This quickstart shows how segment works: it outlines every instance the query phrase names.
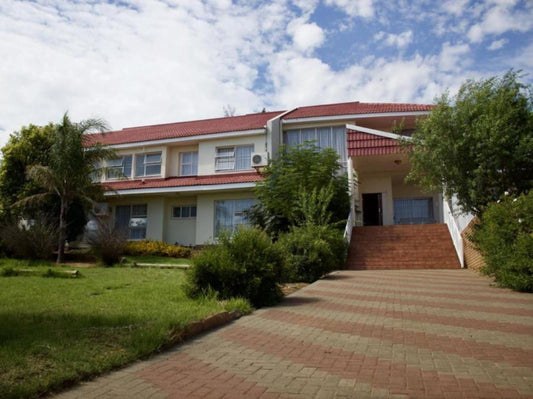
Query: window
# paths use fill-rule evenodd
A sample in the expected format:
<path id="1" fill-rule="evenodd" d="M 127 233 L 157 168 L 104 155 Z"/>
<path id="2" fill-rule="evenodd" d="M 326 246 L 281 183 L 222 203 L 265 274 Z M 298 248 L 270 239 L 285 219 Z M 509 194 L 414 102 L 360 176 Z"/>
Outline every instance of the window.
<path id="1" fill-rule="evenodd" d="M 107 170 L 106 173 L 106 177 L 109 179 L 119 179 L 123 177 L 131 177 L 132 167 L 132 155 L 127 155 L 114 159 L 106 161 Z"/>
<path id="2" fill-rule="evenodd" d="M 284 145 L 291 146 L 303 144 L 307 141 L 313 141 L 318 148 L 331 148 L 335 149 L 340 158 L 340 161 L 344 163 L 347 159 L 346 148 L 346 141 L 345 126 L 329 126 L 331 127 L 310 128 L 290 130 L 284 132 Z"/>
<path id="3" fill-rule="evenodd" d="M 115 224 L 118 229 L 127 230 L 128 232 L 129 239 L 134 240 L 146 239 L 147 213 L 147 207 L 146 203 L 141 205 L 120 205 L 115 207 Z"/>
<path id="4" fill-rule="evenodd" d="M 172 217 L 175 218 L 195 218 L 197 215 L 197 207 L 194 205 L 188 205 L 184 206 L 180 206 L 174 207 L 172 209 Z"/>
<path id="5" fill-rule="evenodd" d="M 93 164 L 93 166 L 92 170 L 90 174 L 90 178 L 93 183 L 96 183 L 101 181 L 102 175 L 102 170 L 100 167 L 100 163 L 97 161 L 96 160 Z"/>
<path id="6" fill-rule="evenodd" d="M 254 150 L 254 145 L 249 145 L 245 146 L 216 148 L 215 171 L 228 170 L 242 170 L 251 169 L 251 155 Z"/>
<path id="7" fill-rule="evenodd" d="M 136 155 L 135 160 L 136 161 L 135 174 L 136 177 L 151 176 L 161 175 L 161 152 L 156 153 L 146 154 L 140 154 Z"/>
<path id="8" fill-rule="evenodd" d="M 229 200 L 215 201 L 215 235 L 216 237 L 223 231 L 233 232 L 239 226 L 244 225 L 248 225 L 248 222 L 245 211 L 253 205 L 253 199 L 244 199 L 242 200 Z"/>
<path id="9" fill-rule="evenodd" d="M 198 175 L 198 152 L 185 152 L 181 154 L 180 175 L 183 176 Z"/>
<path id="10" fill-rule="evenodd" d="M 432 198 L 399 199 L 394 199 L 394 218 L 395 224 L 423 224 L 434 223 L 433 203 Z"/>

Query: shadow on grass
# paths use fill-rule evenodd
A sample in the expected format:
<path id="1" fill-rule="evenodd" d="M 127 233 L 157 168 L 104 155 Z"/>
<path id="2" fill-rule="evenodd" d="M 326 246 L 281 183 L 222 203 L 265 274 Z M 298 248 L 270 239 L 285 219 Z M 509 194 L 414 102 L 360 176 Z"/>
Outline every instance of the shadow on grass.
<path id="1" fill-rule="evenodd" d="M 164 325 L 149 325 L 146 321 L 128 317 L 87 316 L 72 314 L 12 313 L 0 312 L 0 398 L 27 398 L 40 396 L 46 393 L 59 391 L 76 383 L 127 364 L 139 358 L 145 357 L 161 348 L 167 338 Z"/>

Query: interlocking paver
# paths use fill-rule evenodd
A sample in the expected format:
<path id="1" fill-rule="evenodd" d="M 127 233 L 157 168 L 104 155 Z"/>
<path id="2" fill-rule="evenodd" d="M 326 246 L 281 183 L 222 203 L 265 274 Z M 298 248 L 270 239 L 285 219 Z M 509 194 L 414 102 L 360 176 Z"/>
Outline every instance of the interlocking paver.
<path id="1" fill-rule="evenodd" d="M 258 310 L 251 315 L 178 346 L 169 352 L 84 384 L 58 395 L 60 399 L 87 398 L 143 398 L 152 399 L 175 398 L 252 398 L 271 399 L 294 398 L 504 398 L 533 397 L 533 296 L 493 287 L 490 280 L 467 270 L 384 270 L 380 271 L 341 271 L 317 282 L 287 298 L 280 306 Z"/>

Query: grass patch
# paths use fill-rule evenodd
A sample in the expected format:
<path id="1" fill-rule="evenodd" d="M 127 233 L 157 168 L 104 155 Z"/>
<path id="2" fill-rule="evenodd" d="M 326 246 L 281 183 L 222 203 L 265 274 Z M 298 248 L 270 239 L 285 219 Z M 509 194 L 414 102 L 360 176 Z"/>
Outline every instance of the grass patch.
<path id="1" fill-rule="evenodd" d="M 136 256 L 132 256 L 130 255 L 125 257 L 127 264 L 137 263 L 156 264 L 175 265 L 173 264 L 186 265 L 191 265 L 191 260 L 187 258 L 178 258 L 159 256 L 148 255 Z"/>
<path id="2" fill-rule="evenodd" d="M 187 324 L 223 310 L 238 310 L 245 314 L 251 310 L 245 301 L 238 299 L 221 302 L 211 295 L 193 301 L 183 293 L 184 271 L 175 269 L 135 268 L 88 268 L 83 270 L 83 277 L 78 279 L 46 278 L 39 276 L 24 276 L 0 277 L 0 385 L 0 398 L 26 398 L 61 389 L 73 383 L 112 369 L 153 353 L 172 343 L 177 331 Z M 2 260 L 0 267 L 29 267 L 21 261 Z M 34 267 L 52 268 L 52 272 L 63 270 L 48 263 Z"/>

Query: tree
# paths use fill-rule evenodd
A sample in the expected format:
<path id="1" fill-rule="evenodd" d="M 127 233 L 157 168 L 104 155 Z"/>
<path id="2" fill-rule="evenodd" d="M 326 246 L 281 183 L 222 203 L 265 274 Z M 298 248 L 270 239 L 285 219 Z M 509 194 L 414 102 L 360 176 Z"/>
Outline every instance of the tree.
<path id="1" fill-rule="evenodd" d="M 264 179 L 256 185 L 255 191 L 258 201 L 248 213 L 251 222 L 267 230 L 270 235 L 275 237 L 281 232 L 288 231 L 290 226 L 302 224 L 310 220 L 320 220 L 335 223 L 346 220 L 349 212 L 349 197 L 347 192 L 348 186 L 346 175 L 339 173 L 340 167 L 338 155 L 334 150 L 330 148 L 319 150 L 315 145 L 305 145 L 282 149 L 280 157 L 274 160 L 263 171 Z"/>
<path id="2" fill-rule="evenodd" d="M 420 122 L 408 145 L 412 168 L 407 180 L 418 183 L 430 190 L 442 190 L 448 198 L 455 194 L 464 211 L 480 214 L 486 205 L 498 199 L 505 192 L 516 194 L 525 192 L 533 187 L 533 103 L 531 87 L 519 82 L 519 74 L 511 70 L 501 78 L 495 77 L 481 81 L 468 80 L 461 87 L 457 95 L 453 97 L 446 93 L 436 100 L 436 104 L 427 118 Z"/>
<path id="3" fill-rule="evenodd" d="M 54 126 L 52 135 L 53 143 L 50 149 L 48 165 L 39 164 L 28 166 L 27 171 L 28 179 L 47 191 L 26 197 L 21 203 L 33 202 L 51 195 L 58 198 L 60 205 L 58 215 L 58 222 L 59 230 L 57 263 L 61 263 L 63 259 L 66 239 L 68 210 L 76 199 L 92 204 L 102 193 L 101 186 L 93 184 L 90 176 L 95 164 L 103 159 L 115 157 L 114 152 L 99 145 L 87 146 L 87 133 L 94 131 L 104 132 L 108 128 L 103 121 L 96 119 L 88 119 L 75 124 L 71 120 L 65 112 L 61 124 Z"/>
<path id="4" fill-rule="evenodd" d="M 22 199 L 41 191 L 41 188 L 32 181 L 26 179 L 26 167 L 32 164 L 37 164 L 48 165 L 49 161 L 49 155 L 53 140 L 52 134 L 54 130 L 53 124 L 49 124 L 45 126 L 30 125 L 27 127 L 22 127 L 19 131 L 12 134 L 8 142 L 2 149 L 3 159 L 0 169 L 0 200 L 2 211 L 2 219 L 6 219 L 13 215 L 18 216 L 26 215 L 33 212 L 31 208 L 15 209 L 12 205 Z"/>

